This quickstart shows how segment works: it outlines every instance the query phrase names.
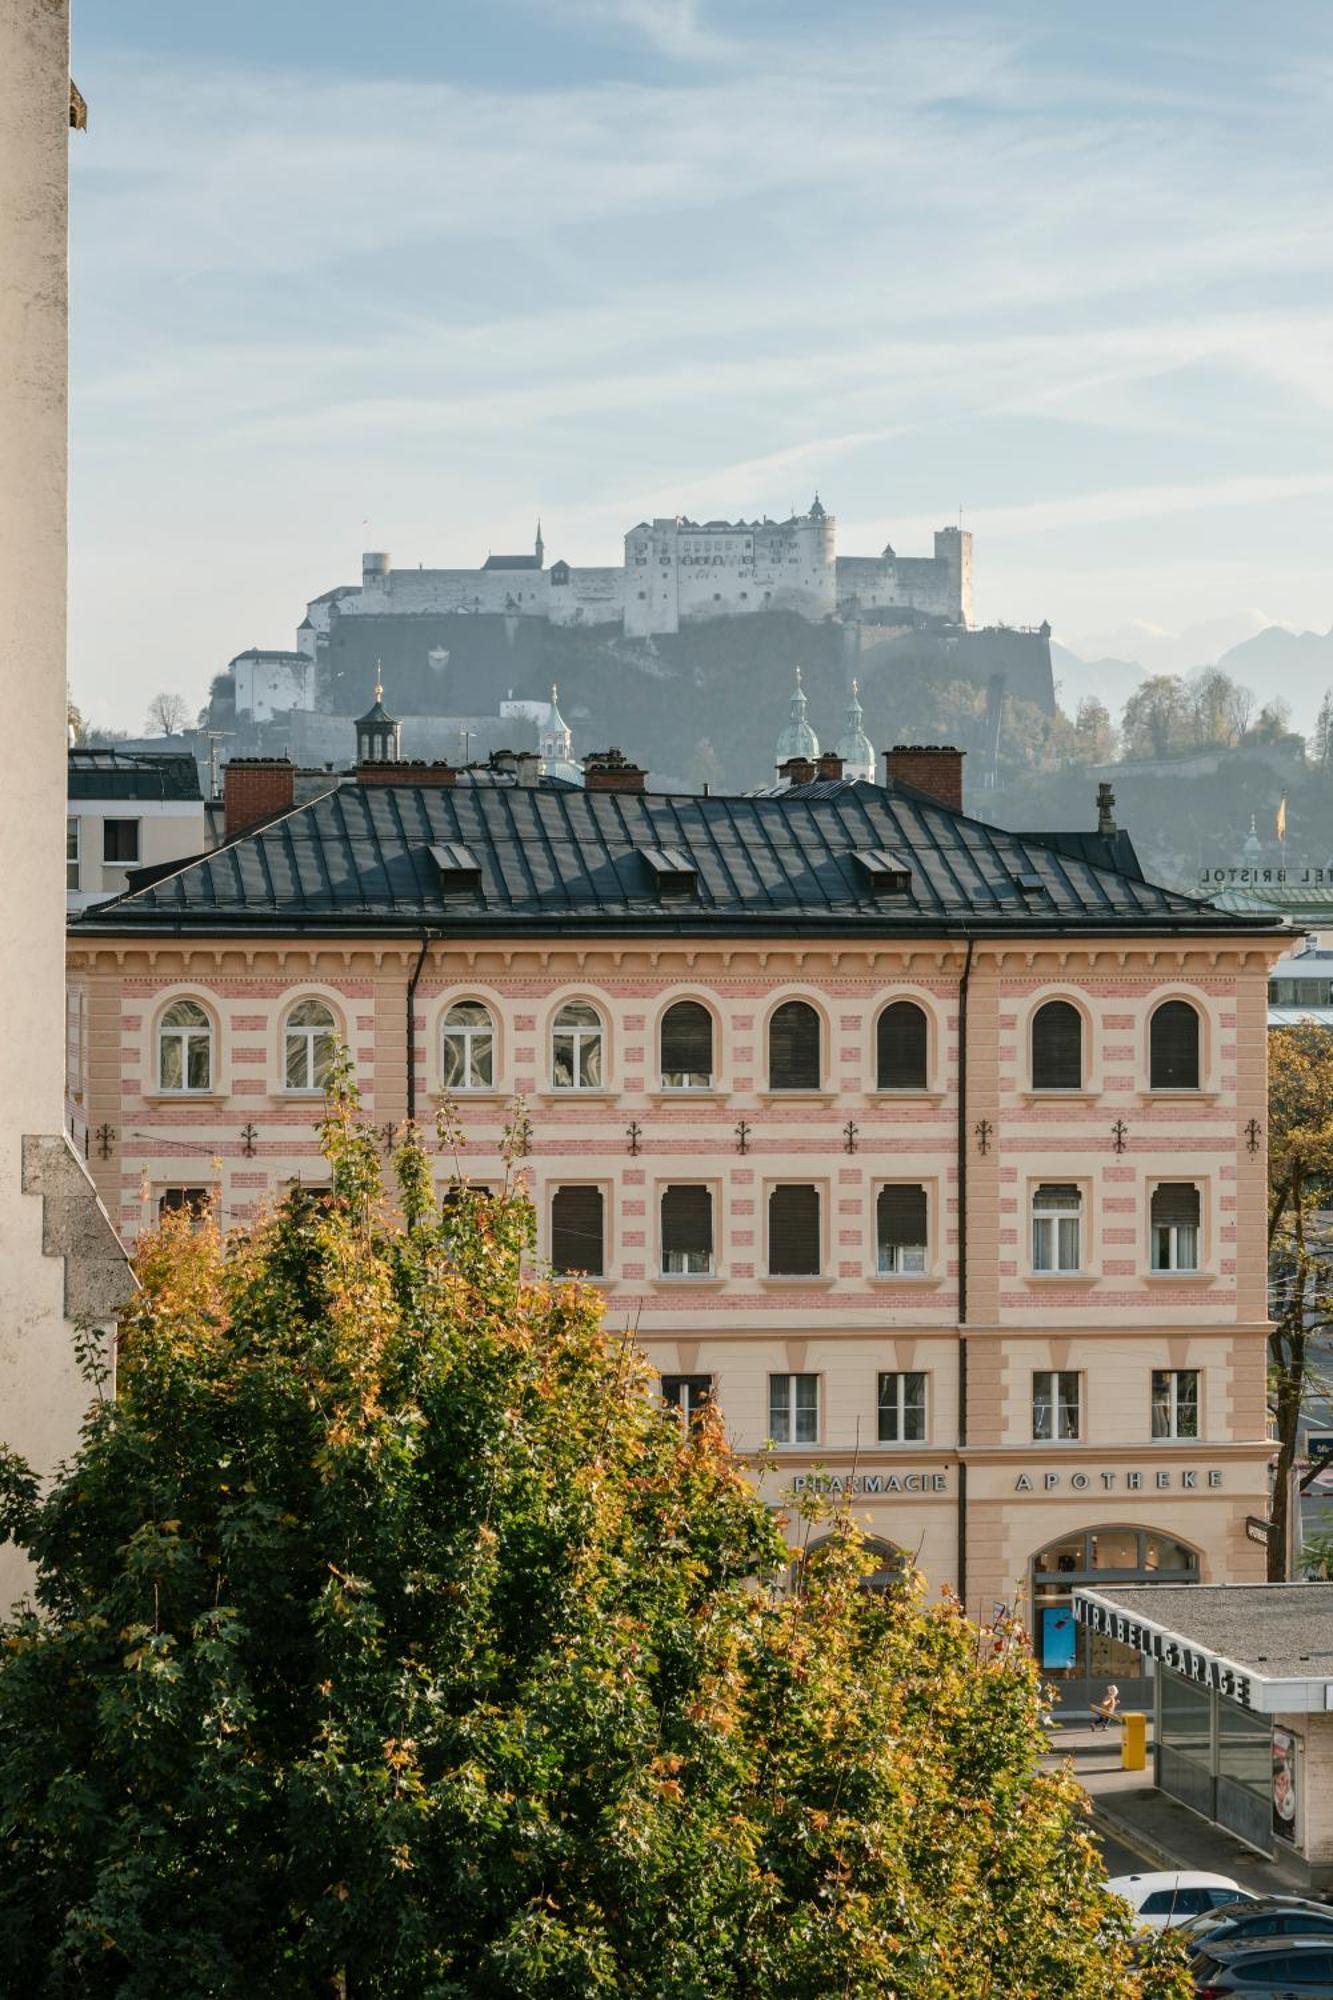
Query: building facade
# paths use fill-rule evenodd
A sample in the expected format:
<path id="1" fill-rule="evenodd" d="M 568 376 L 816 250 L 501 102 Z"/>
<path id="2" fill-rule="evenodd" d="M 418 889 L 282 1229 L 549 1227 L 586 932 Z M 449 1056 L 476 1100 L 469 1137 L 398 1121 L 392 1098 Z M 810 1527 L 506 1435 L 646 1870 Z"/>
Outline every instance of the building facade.
<path id="1" fill-rule="evenodd" d="M 123 893 L 135 870 L 162 866 L 202 852 L 210 844 L 198 767 L 192 754 L 131 752 L 115 746 L 75 746 L 68 753 L 68 800 L 66 824 L 66 904 L 72 912 Z"/>
<path id="2" fill-rule="evenodd" d="M 461 1114 L 469 1176 L 495 1186 L 513 1098 L 528 1105 L 539 1258 L 600 1284 L 611 1324 L 635 1328 L 673 1403 L 714 1399 L 774 1505 L 801 1493 L 845 1494 L 892 1566 L 905 1553 L 981 1615 L 1023 1602 L 1049 1670 L 1076 1691 L 1108 1664 L 1073 1631 L 1071 1590 L 1085 1580 L 1257 1579 L 1265 1562 L 1244 1524 L 1267 1510 L 1264 1039 L 1267 971 L 1282 942 L 1266 918 L 1224 913 L 1149 884 L 1105 807 L 1097 834 L 1009 835 L 964 815 L 957 752 L 898 751 L 886 785 L 815 776 L 799 759 L 773 793 L 741 798 L 651 794 L 624 758 L 589 759 L 584 791 L 542 781 L 459 784 L 446 772 L 374 770 L 72 928 L 72 1113 L 102 1193 L 128 1235 L 169 1206 L 216 1198 L 225 1223 L 249 1220 L 297 1179 L 319 1186 L 320 1079 L 337 1042 L 351 1050 L 367 1113 L 385 1142 L 449 1091 Z"/>

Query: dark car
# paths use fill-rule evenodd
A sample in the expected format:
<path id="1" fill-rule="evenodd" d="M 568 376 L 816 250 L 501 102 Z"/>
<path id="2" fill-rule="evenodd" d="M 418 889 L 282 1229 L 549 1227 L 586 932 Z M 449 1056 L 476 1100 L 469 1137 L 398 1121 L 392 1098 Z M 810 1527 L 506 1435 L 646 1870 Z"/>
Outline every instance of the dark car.
<path id="1" fill-rule="evenodd" d="M 1193 1962 L 1196 2000 L 1230 2000 L 1230 1996 L 1245 1996 L 1245 2000 L 1333 2000 L 1333 1938 L 1311 1937 L 1278 1938 L 1206 1947 Z"/>
<path id="2" fill-rule="evenodd" d="M 1290 1936 L 1315 1936 L 1333 1939 L 1333 1908 L 1292 1895 L 1266 1897 L 1257 1901 L 1235 1902 L 1195 1916 L 1176 1928 L 1176 1934 L 1192 1956 L 1223 1943 L 1231 1944 Z"/>

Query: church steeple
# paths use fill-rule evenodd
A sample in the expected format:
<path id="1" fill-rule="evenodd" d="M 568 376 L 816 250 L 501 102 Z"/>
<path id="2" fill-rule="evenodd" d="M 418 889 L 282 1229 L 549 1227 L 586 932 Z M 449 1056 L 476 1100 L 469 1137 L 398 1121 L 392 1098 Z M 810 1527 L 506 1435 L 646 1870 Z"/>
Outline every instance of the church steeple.
<path id="1" fill-rule="evenodd" d="M 356 720 L 357 765 L 398 761 L 401 751 L 401 726 L 383 707 L 382 665 L 377 661 L 373 705 L 367 712 Z"/>
<path id="2" fill-rule="evenodd" d="M 535 540 L 535 552 L 538 569 L 544 568 L 544 551 L 545 547 L 543 537 L 541 520 L 538 516 Z"/>
<path id="3" fill-rule="evenodd" d="M 851 686 L 851 700 L 847 709 L 844 733 L 837 747 L 843 766 L 843 777 L 849 781 L 862 780 L 874 783 L 876 766 L 874 749 L 863 729 L 863 713 L 859 700 L 859 683 L 853 679 Z"/>
<path id="4" fill-rule="evenodd" d="M 795 673 L 795 688 L 791 699 L 788 723 L 778 735 L 776 750 L 776 763 L 779 769 L 792 757 L 816 760 L 820 753 L 819 740 L 806 718 L 807 704 L 804 693 L 801 668 L 797 666 Z"/>

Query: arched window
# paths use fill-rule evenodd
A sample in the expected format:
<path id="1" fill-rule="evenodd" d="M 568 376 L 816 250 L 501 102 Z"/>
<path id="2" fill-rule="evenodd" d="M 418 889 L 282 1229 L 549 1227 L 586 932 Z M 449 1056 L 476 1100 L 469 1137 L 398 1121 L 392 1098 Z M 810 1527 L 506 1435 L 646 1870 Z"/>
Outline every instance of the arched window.
<path id="1" fill-rule="evenodd" d="M 904 999 L 892 1003 L 881 1012 L 877 1025 L 877 1088 L 882 1089 L 903 1089 L 924 1090 L 927 1085 L 928 1048 L 928 1025 L 926 1013 L 918 1004 Z"/>
<path id="2" fill-rule="evenodd" d="M 1167 1000 L 1154 1011 L 1150 1024 L 1150 1089 L 1192 1090 L 1200 1087 L 1200 1021 L 1196 1009 L 1183 999 Z"/>
<path id="3" fill-rule="evenodd" d="M 288 1014 L 284 1030 L 284 1086 L 291 1091 L 323 1091 L 327 1085 L 337 1053 L 338 1044 L 337 1025 L 331 1009 L 321 1000 L 309 998 L 297 1003 Z"/>
<path id="4" fill-rule="evenodd" d="M 552 1033 L 552 1084 L 555 1089 L 600 1089 L 603 1083 L 603 1024 L 595 1008 L 586 1001 L 573 1001 L 565 1004 L 556 1015 Z"/>
<path id="5" fill-rule="evenodd" d="M 213 1031 L 210 1017 L 202 1005 L 193 1000 L 181 999 L 171 1004 L 162 1016 L 158 1038 L 159 1062 L 159 1087 L 164 1092 L 209 1092 L 212 1087 L 213 1057 Z"/>
<path id="6" fill-rule="evenodd" d="M 1053 1000 L 1040 1006 L 1033 1017 L 1031 1031 L 1031 1086 L 1033 1090 L 1078 1090 L 1083 1086 L 1083 1021 L 1079 1010 L 1069 1001 Z"/>
<path id="7" fill-rule="evenodd" d="M 456 1092 L 491 1090 L 494 1083 L 494 1027 L 491 1015 L 485 1005 L 475 1000 L 455 1003 L 448 1011 L 443 1024 L 442 1080 L 445 1091 Z"/>
<path id="8" fill-rule="evenodd" d="M 769 1089 L 774 1090 L 819 1090 L 821 1082 L 820 1017 L 812 1006 L 802 1001 L 788 1001 L 777 1008 L 769 1022 Z"/>
<path id="9" fill-rule="evenodd" d="M 672 1004 L 662 1016 L 660 1032 L 660 1063 L 662 1087 L 666 1089 L 709 1089 L 713 1081 L 713 1019 L 708 1009 L 697 1001 L 685 1000 Z"/>
<path id="10" fill-rule="evenodd" d="M 875 1567 L 860 1578 L 860 1587 L 871 1594 L 882 1595 L 902 1587 L 910 1567 L 909 1558 L 902 1549 L 879 1538 L 866 1537 L 863 1543 L 864 1551 L 875 1562 Z M 825 1538 L 809 1546 L 802 1560 L 793 1566 L 792 1583 L 798 1590 L 818 1568 L 832 1546 L 831 1538 Z"/>

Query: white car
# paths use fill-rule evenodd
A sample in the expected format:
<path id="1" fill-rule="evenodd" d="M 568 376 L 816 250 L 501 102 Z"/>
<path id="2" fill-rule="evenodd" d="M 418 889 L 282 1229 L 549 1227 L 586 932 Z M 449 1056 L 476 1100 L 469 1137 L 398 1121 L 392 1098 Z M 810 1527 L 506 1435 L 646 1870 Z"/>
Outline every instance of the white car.
<path id="1" fill-rule="evenodd" d="M 1198 1871 L 1166 1871 L 1127 1875 L 1110 1879 L 1105 1886 L 1130 1904 L 1141 1928 L 1161 1931 L 1225 1904 L 1257 1900 L 1232 1879 L 1222 1875 Z"/>

